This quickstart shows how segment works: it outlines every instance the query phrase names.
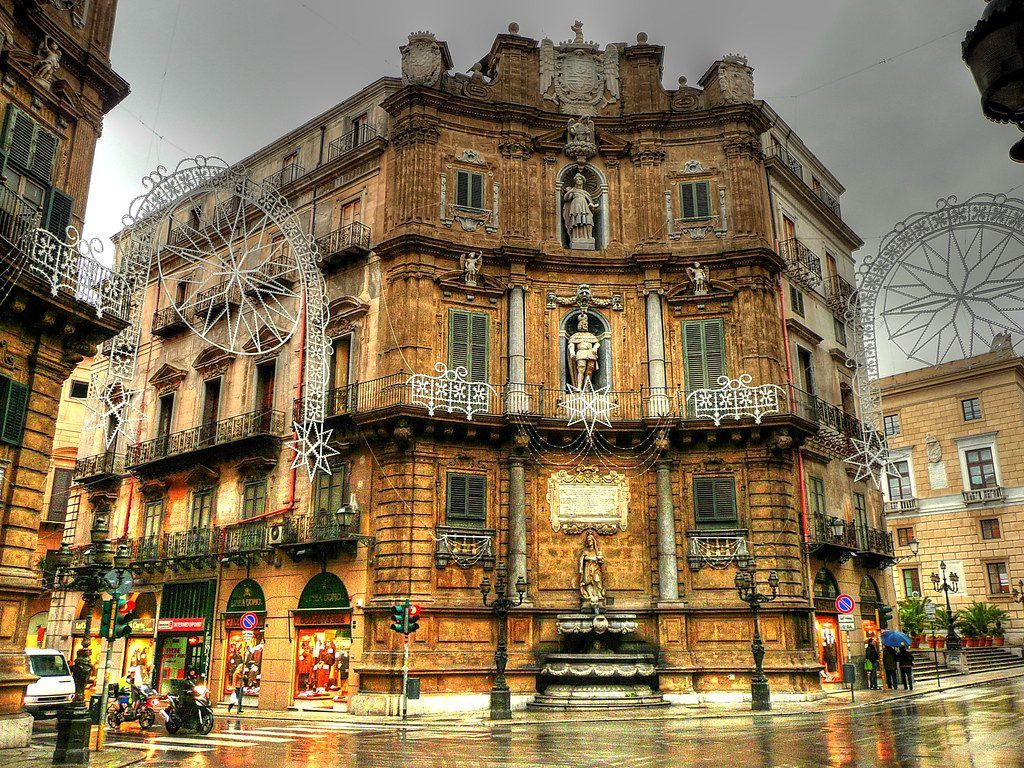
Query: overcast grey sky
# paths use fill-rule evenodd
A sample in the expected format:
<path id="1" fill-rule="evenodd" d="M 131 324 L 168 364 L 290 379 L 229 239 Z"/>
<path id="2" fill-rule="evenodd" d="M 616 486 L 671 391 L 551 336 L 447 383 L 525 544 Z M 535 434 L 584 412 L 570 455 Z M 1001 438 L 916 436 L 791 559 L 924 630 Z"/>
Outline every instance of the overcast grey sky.
<path id="1" fill-rule="evenodd" d="M 1015 128 L 989 123 L 981 116 L 978 93 L 960 55 L 961 40 L 983 11 L 984 3 L 959 0 L 657 0 L 562 2 L 521 0 L 517 3 L 305 0 L 120 0 L 112 56 L 114 68 L 132 84 L 132 95 L 107 117 L 97 153 L 85 232 L 105 238 L 117 230 L 132 198 L 141 191 L 139 179 L 158 164 L 171 165 L 187 155 L 208 154 L 236 161 L 383 75 L 400 75 L 399 48 L 410 31 L 428 29 L 449 44 L 457 70 L 465 71 L 488 50 L 495 35 L 515 20 L 526 37 L 567 39 L 574 18 L 584 21 L 587 40 L 633 43 L 637 32 L 647 31 L 651 42 L 665 46 L 664 84 L 673 88 L 680 74 L 693 82 L 723 53 L 742 53 L 754 68 L 756 95 L 772 104 L 848 189 L 843 198 L 843 216 L 866 240 L 862 253 L 872 251 L 896 222 L 952 193 L 963 199 L 979 192 L 1000 192 L 1024 184 L 1024 168 L 1007 160 L 1007 150 L 1019 135 Z"/>

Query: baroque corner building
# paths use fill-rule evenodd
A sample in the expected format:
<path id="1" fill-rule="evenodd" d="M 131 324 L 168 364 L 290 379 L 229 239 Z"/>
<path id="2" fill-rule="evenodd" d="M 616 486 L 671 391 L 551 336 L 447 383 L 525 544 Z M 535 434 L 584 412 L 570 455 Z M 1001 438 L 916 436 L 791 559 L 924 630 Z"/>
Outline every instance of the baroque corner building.
<path id="1" fill-rule="evenodd" d="M 200 666 L 222 699 L 241 686 L 247 706 L 344 708 L 359 713 L 394 711 L 401 678 L 401 635 L 390 629 L 392 605 L 407 598 L 422 608 L 419 631 L 412 636 L 411 675 L 420 679 L 419 710 L 486 708 L 498 626 L 481 599 L 481 583 L 504 564 L 511 596 L 525 582 L 525 600 L 509 616 L 507 674 L 515 706 L 563 702 L 594 682 L 587 668 L 611 663 L 620 700 L 641 689 L 646 702 L 741 694 L 750 688 L 753 622 L 734 585 L 737 565 L 753 557 L 762 580 L 774 569 L 781 594 L 760 613 L 766 670 L 775 692 L 801 696 L 842 679 L 842 661 L 863 655 L 863 633 L 877 631 L 892 548 L 880 522 L 880 494 L 846 472 L 852 437 L 860 435 L 850 375 L 858 361 L 843 318 L 854 295 L 852 252 L 861 242 L 840 217 L 840 185 L 769 106 L 755 99 L 751 67 L 735 54 L 714 62 L 697 84 L 666 91 L 661 82 L 663 49 L 639 35 L 634 45 L 585 41 L 580 24 L 565 43 L 528 39 L 512 24 L 468 74 L 455 73 L 447 46 L 429 33 L 415 33 L 402 48 L 402 79 L 384 78 L 242 161 L 250 174 L 285 195 L 316 241 L 331 308 L 328 417 L 339 456 L 311 484 L 291 470 L 284 414 L 301 403 L 302 345 L 289 341 L 272 354 L 230 355 L 196 334 L 195 310 L 214 300 L 194 286 L 187 262 L 149 285 L 142 330 L 147 362 L 137 375 L 145 420 L 139 441 L 79 460 L 83 507 L 112 504 L 114 525 L 132 544 L 139 587 L 153 611 L 118 663 L 145 667 L 158 683 Z M 217 202 L 191 199 L 174 210 L 163 234 L 167 250 L 221 226 Z M 833 599 L 844 591 L 862 600 L 850 648 L 839 628 Z M 347 522 L 334 512 L 354 497 L 361 512 Z M 61 636 L 74 637 L 75 609 L 69 604 Z"/>
<path id="2" fill-rule="evenodd" d="M 43 594 L 36 545 L 42 516 L 44 492 L 62 388 L 78 363 L 125 326 L 125 307 L 114 276 L 75 242 L 86 206 L 95 147 L 104 115 L 128 94 L 128 86 L 110 67 L 109 56 L 116 0 L 94 0 L 74 3 L 0 2 L 0 99 L 4 125 L 0 141 L 0 442 L 0 747 L 28 746 L 32 718 L 23 711 L 24 688 L 34 677 L 27 672 L 24 656 L 28 603 Z"/>

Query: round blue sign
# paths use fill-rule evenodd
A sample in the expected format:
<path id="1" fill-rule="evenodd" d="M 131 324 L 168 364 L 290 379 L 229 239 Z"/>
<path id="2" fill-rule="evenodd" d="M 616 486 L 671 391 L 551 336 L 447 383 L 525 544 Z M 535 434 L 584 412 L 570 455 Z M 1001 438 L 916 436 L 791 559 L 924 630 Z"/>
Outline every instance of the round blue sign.
<path id="1" fill-rule="evenodd" d="M 849 595 L 844 593 L 838 596 L 835 601 L 835 605 L 838 612 L 844 614 L 849 614 L 853 612 L 855 605 L 854 599 Z"/>
<path id="2" fill-rule="evenodd" d="M 252 630 L 256 628 L 258 624 L 258 618 L 255 613 L 247 612 L 240 617 L 240 625 L 243 630 Z"/>

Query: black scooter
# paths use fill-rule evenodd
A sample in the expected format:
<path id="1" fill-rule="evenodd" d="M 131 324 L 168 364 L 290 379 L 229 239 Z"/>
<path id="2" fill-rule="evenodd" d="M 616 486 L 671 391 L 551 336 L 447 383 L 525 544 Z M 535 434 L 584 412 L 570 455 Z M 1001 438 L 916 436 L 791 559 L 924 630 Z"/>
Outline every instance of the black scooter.
<path id="1" fill-rule="evenodd" d="M 180 682 L 175 693 L 169 695 L 169 704 L 161 713 L 165 719 L 165 728 L 169 734 L 174 734 L 183 728 L 205 735 L 209 734 L 215 724 L 206 686 L 196 686 L 187 680 Z"/>

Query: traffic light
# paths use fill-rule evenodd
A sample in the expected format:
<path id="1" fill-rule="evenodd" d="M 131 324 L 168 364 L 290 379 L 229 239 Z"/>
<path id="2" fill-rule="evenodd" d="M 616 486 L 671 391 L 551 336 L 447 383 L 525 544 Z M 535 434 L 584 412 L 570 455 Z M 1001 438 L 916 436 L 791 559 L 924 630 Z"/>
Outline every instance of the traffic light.
<path id="1" fill-rule="evenodd" d="M 136 605 L 135 600 L 124 597 L 118 598 L 118 605 L 117 612 L 115 616 L 113 638 L 128 638 L 132 633 L 131 622 L 136 619 L 135 609 Z"/>
<path id="2" fill-rule="evenodd" d="M 396 604 L 392 606 L 391 611 L 392 622 L 390 628 L 394 631 L 405 634 L 406 608 L 406 604 L 402 604 Z"/>
<path id="3" fill-rule="evenodd" d="M 893 613 L 892 609 L 889 605 L 883 604 L 879 606 L 878 613 L 880 629 L 886 629 L 889 627 L 889 623 L 893 617 Z"/>
<path id="4" fill-rule="evenodd" d="M 411 605 L 407 604 L 406 607 L 408 616 L 405 631 L 406 634 L 415 633 L 419 628 L 420 607 L 417 605 Z"/>
<path id="5" fill-rule="evenodd" d="M 111 638 L 111 621 L 114 608 L 114 600 L 105 600 L 102 602 L 100 619 L 99 636 L 102 638 Z"/>

